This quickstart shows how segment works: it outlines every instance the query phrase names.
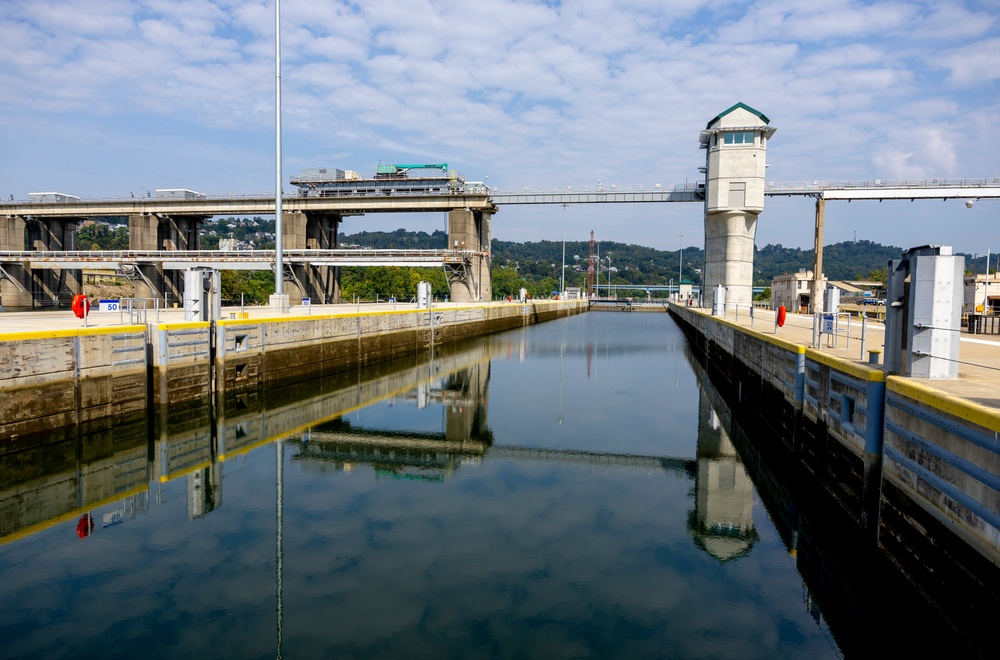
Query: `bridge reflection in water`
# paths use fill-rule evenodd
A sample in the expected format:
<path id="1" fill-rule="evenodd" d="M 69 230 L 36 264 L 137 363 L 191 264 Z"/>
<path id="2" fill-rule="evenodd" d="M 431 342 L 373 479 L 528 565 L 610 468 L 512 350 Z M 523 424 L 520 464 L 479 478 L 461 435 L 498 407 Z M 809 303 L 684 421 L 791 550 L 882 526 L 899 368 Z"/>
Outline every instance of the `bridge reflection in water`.
<path id="1" fill-rule="evenodd" d="M 435 355 L 425 354 L 322 380 L 232 397 L 216 408 L 211 400 L 201 404 L 157 408 L 152 421 L 137 418 L 90 436 L 25 438 L 0 454 L 0 544 L 117 502 L 114 525 L 160 501 L 159 491 L 164 483 L 185 478 L 188 515 L 193 521 L 223 505 L 223 463 L 276 440 L 289 440 L 297 449 L 291 458 L 306 470 L 331 468 L 346 471 L 369 465 L 377 476 L 440 482 L 464 465 L 478 465 L 487 459 L 506 459 L 671 472 L 695 479 L 696 494 L 690 529 L 699 546 L 723 560 L 747 553 L 755 537 L 752 520 L 753 488 L 713 410 L 702 405 L 696 459 L 496 444 L 488 424 L 490 360 L 497 355 L 556 355 L 556 347 L 505 336 L 437 349 Z M 438 432 L 374 429 L 352 424 L 344 415 L 387 400 L 396 405 L 441 406 L 442 426 Z M 597 351 L 592 343 L 565 348 L 566 354 L 585 354 L 589 365 Z M 622 354 L 641 352 L 642 347 L 620 348 Z"/>
<path id="2" fill-rule="evenodd" d="M 737 584 L 746 570 L 774 574 L 773 560 L 759 567 L 751 556 L 769 551 L 762 536 L 778 537 L 799 571 L 804 616 L 830 629 L 842 652 L 849 654 L 885 649 L 916 651 L 928 643 L 918 637 L 903 639 L 897 632 L 915 624 L 958 653 L 969 649 L 902 585 L 897 583 L 837 518 L 800 484 L 792 469 L 760 449 L 760 441 L 740 426 L 689 350 L 677 344 L 678 362 L 694 371 L 696 411 L 694 449 L 688 456 L 575 448 L 572 440 L 540 442 L 507 433 L 497 439 L 490 418 L 490 382 L 498 365 L 538 360 L 560 366 L 559 405 L 563 405 L 562 361 L 572 355 L 576 378 L 611 380 L 615 356 L 641 361 L 681 335 L 641 336 L 619 344 L 581 332 L 562 342 L 548 329 L 498 335 L 323 379 L 192 405 L 154 410 L 148 419 L 131 419 L 91 436 L 19 438 L 0 447 L 0 545 L 11 547 L 65 521 L 82 538 L 141 528 L 145 518 L 162 521 L 161 511 L 181 504 L 169 496 L 181 482 L 188 519 L 210 526 L 170 531 L 187 545 L 196 528 L 232 535 L 228 509 L 239 518 L 252 501 L 269 499 L 268 489 L 242 483 L 242 473 L 269 459 L 257 449 L 273 443 L 279 448 L 275 471 L 277 510 L 273 598 L 279 623 L 276 642 L 280 655 L 289 626 L 282 626 L 287 593 L 302 597 L 302 562 L 310 566 L 316 557 L 282 540 L 285 483 L 307 479 L 338 499 L 371 498 L 393 482 L 426 506 L 426 493 L 446 491 L 462 497 L 463 489 L 484 482 L 466 473 L 520 471 L 542 479 L 552 469 L 586 475 L 613 475 L 600 484 L 621 487 L 620 474 L 651 481 L 653 492 L 675 492 L 682 513 L 687 510 L 686 535 L 704 561 L 726 572 L 721 584 Z M 667 527 L 671 512 L 661 499 L 649 502 L 650 514 L 630 521 L 647 527 L 664 526 L 629 552 L 660 553 L 673 542 Z M 587 315 L 566 322 L 585 325 L 589 316 L 660 327 L 671 322 L 662 315 Z M 686 575 L 695 560 L 676 547 L 683 568 L 671 580 L 705 579 L 704 589 L 719 588 L 705 572 Z M 770 516 L 765 529 L 753 516 L 758 497 Z M 874 619 L 890 632 L 881 642 L 869 639 Z M 647 587 L 653 595 L 671 589 L 660 575 Z M 613 584 L 633 579 L 618 566 L 610 566 Z M 376 605 L 351 591 L 362 614 Z M 337 543 L 322 552 L 348 553 Z M 353 490 L 335 486 L 342 480 L 352 480 Z M 486 512 L 471 507 L 467 516 L 486 516 Z M 381 480 L 377 490 L 356 485 Z M 235 488 L 224 501 L 225 479 Z M 559 420 L 575 413 L 559 409 Z M 627 411 L 619 422 L 623 430 L 628 423 Z M 301 512 L 292 526 L 304 525 Z M 220 651 L 237 648 L 226 641 Z M 81 648 L 96 648 L 96 638 Z M 252 533 L 245 552 L 252 553 Z M 251 580 L 268 579 L 255 572 Z"/>

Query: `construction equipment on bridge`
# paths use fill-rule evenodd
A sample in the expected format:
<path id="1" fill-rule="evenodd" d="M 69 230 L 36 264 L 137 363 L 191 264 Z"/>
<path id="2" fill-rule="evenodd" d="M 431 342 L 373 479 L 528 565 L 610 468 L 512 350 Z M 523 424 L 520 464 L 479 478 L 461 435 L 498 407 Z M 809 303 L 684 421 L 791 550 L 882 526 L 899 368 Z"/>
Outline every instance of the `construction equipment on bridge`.
<path id="1" fill-rule="evenodd" d="M 307 197 L 371 196 L 455 194 L 465 192 L 465 177 L 455 170 L 448 170 L 448 163 L 428 164 L 384 164 L 379 162 L 373 175 L 363 176 L 353 171 L 334 168 L 311 168 L 303 170 L 299 176 L 290 177 L 290 183 L 298 187 L 300 195 Z M 420 171 L 411 174 L 411 169 Z M 486 191 L 477 191 L 481 194 Z"/>
<path id="2" fill-rule="evenodd" d="M 375 174 L 376 178 L 383 178 L 397 176 L 406 176 L 407 172 L 412 169 L 438 169 L 447 172 L 448 168 L 447 163 L 433 164 L 383 164 L 380 162 L 377 166 Z"/>

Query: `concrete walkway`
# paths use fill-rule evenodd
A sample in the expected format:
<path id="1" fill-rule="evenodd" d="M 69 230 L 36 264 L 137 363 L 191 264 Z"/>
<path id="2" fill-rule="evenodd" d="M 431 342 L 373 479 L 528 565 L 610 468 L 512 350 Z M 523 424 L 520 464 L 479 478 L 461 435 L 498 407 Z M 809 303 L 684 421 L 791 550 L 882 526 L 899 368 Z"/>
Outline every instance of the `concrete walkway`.
<path id="1" fill-rule="evenodd" d="M 1000 409 L 1000 336 L 970 335 L 963 332 L 960 343 L 958 379 L 935 379 L 925 381 L 927 385 L 947 393 L 987 406 Z M 776 334 L 779 338 L 812 348 L 813 320 L 812 315 L 788 314 L 782 328 L 775 328 L 775 311 L 755 309 L 752 319 L 747 308 L 737 311 L 727 311 L 726 319 L 766 335 Z M 834 337 L 823 335 L 820 350 L 861 364 L 868 364 L 868 352 L 862 352 L 862 321 L 855 318 L 850 321 L 849 335 L 843 326 L 832 347 L 827 344 Z M 869 318 L 864 329 L 866 349 L 880 350 L 879 365 L 884 365 L 884 324 Z M 696 310 L 709 315 L 710 310 Z"/>
<path id="2" fill-rule="evenodd" d="M 945 392 L 1000 410 L 1000 339 L 985 335 L 972 336 L 963 333 L 961 340 L 958 379 L 926 381 L 928 385 Z M 747 308 L 727 311 L 726 319 L 766 335 L 773 335 L 812 348 L 812 316 L 788 313 L 785 326 L 775 329 L 775 311 L 755 309 L 752 319 Z M 0 341 L 8 333 L 85 328 L 84 321 L 76 318 L 70 309 L 56 311 L 0 312 Z M 416 309 L 415 303 L 384 303 L 292 306 L 287 316 L 326 315 Z M 858 363 L 868 364 L 868 353 L 862 353 L 862 322 L 854 318 L 850 325 L 849 337 L 843 329 L 834 347 L 828 346 L 828 336 L 824 336 L 821 350 Z M 129 314 L 116 312 L 101 312 L 95 308 L 87 318 L 86 327 L 105 327 L 130 324 Z M 884 351 L 884 327 L 879 321 L 869 320 L 865 326 L 866 348 Z M 184 322 L 183 309 L 146 310 L 146 318 L 139 323 L 155 323 Z M 244 307 L 250 319 L 282 317 L 279 311 L 265 306 L 253 307 Z M 237 307 L 225 307 L 222 311 L 222 319 L 235 318 L 241 310 Z M 435 303 L 435 308 L 472 306 L 473 303 L 450 303 Z M 504 305 L 517 303 L 495 302 L 474 304 Z M 884 355 L 879 355 L 879 364 L 883 363 Z M 695 310 L 708 315 L 710 310 Z"/>
<path id="3" fill-rule="evenodd" d="M 145 310 L 144 316 L 136 311 L 137 321 L 131 321 L 128 312 L 101 312 L 95 306 L 85 321 L 77 318 L 70 309 L 52 311 L 0 312 L 0 341 L 5 333 L 54 330 L 63 330 L 128 325 L 132 323 L 176 323 L 185 321 L 183 309 L 174 308 Z M 408 302 L 382 303 L 347 303 L 332 305 L 291 306 L 287 316 L 301 316 L 393 311 L 416 309 L 416 304 Z M 278 310 L 266 306 L 222 307 L 222 319 L 237 318 L 241 311 L 245 311 L 250 319 L 274 318 L 284 316 Z M 434 304 L 435 309 L 472 306 L 486 303 L 447 303 L 439 302 Z M 492 304 L 509 304 L 497 302 Z"/>

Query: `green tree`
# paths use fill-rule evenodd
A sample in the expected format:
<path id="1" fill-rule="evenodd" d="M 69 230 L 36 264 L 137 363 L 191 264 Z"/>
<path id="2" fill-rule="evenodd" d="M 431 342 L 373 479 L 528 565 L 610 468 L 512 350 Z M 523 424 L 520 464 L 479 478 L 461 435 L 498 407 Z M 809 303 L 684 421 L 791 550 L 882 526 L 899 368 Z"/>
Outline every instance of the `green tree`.
<path id="1" fill-rule="evenodd" d="M 518 272 L 512 268 L 500 267 L 491 269 L 493 294 L 501 298 L 506 298 L 510 296 L 515 298 L 519 296 L 519 292 L 524 283 L 521 278 Z"/>
<path id="2" fill-rule="evenodd" d="M 267 303 L 270 295 L 274 293 L 275 288 L 273 272 L 269 270 L 263 271 L 231 270 L 225 270 L 220 273 L 221 294 L 224 305 L 237 305 L 243 302 L 250 305 L 261 305 Z"/>
<path id="3" fill-rule="evenodd" d="M 867 277 L 868 281 L 874 281 L 884 283 L 887 281 L 887 267 L 884 267 L 876 269 L 870 270 Z"/>

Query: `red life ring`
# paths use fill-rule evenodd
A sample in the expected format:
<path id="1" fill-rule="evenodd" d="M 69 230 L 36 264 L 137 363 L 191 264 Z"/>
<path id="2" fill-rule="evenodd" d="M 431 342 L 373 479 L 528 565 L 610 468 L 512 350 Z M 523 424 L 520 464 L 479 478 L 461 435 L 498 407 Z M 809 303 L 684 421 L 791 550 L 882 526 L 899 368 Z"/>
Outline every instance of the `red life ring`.
<path id="1" fill-rule="evenodd" d="M 786 309 L 784 305 L 778 307 L 777 314 L 777 325 L 782 328 L 786 319 Z"/>
<path id="2" fill-rule="evenodd" d="M 89 312 L 91 306 L 89 300 L 85 294 L 76 294 L 72 301 L 72 309 L 77 318 L 84 319 Z"/>

